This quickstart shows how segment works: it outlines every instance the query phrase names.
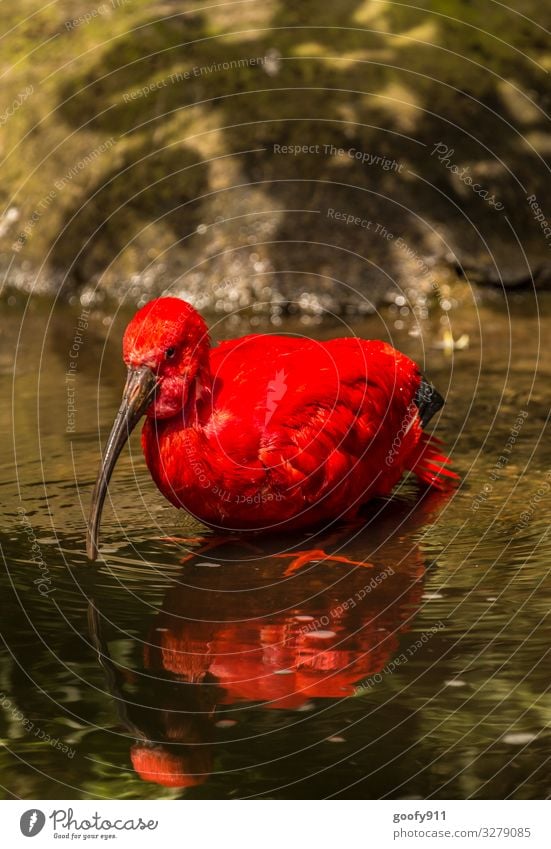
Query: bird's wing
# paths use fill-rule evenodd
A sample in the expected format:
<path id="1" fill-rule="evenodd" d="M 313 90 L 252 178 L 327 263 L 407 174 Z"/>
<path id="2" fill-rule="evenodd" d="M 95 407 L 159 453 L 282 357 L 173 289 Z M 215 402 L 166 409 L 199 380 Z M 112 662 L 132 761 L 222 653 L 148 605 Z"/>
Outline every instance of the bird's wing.
<path id="1" fill-rule="evenodd" d="M 421 426 L 415 399 L 421 379 L 417 366 L 409 359 L 384 342 L 348 338 L 322 342 L 291 337 L 257 335 L 226 343 L 211 352 L 211 366 L 215 382 L 215 404 L 221 423 L 217 435 L 223 450 L 238 462 L 259 463 L 288 486 L 293 483 L 314 493 L 327 488 L 358 471 L 365 473 L 365 457 L 373 468 L 381 467 L 384 476 L 399 477 L 405 466 L 404 458 L 420 440 Z M 395 467 L 385 466 L 385 458 L 398 434 L 399 443 Z"/>
<path id="2" fill-rule="evenodd" d="M 309 376 L 303 385 L 302 402 L 290 396 L 283 400 L 274 417 L 274 427 L 279 429 L 279 439 L 284 433 L 288 442 L 279 450 L 288 478 L 290 470 L 303 491 L 311 496 L 332 491 L 345 480 L 351 491 L 361 490 L 368 480 L 379 481 L 377 488 L 382 492 L 388 490 L 389 471 L 393 484 L 404 470 L 401 461 L 391 470 L 384 462 L 395 435 L 404 427 L 403 443 L 400 447 L 400 460 L 418 438 L 412 424 L 417 425 L 417 417 L 410 407 L 420 379 L 417 368 L 413 362 L 384 343 L 353 339 L 341 339 L 330 342 L 306 360 L 305 374 Z M 266 440 L 264 452 L 267 456 L 270 452 L 270 442 Z M 278 446 L 270 453 L 278 455 Z"/>

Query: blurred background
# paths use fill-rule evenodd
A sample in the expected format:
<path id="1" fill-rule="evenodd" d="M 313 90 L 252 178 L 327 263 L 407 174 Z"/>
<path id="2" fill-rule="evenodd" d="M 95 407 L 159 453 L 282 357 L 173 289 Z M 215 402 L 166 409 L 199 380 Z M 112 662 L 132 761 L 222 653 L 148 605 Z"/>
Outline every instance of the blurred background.
<path id="1" fill-rule="evenodd" d="M 528 0 L 518 10 L 490 0 L 482 5 L 462 0 L 407 4 L 378 0 L 348 0 L 320 8 L 319 3 L 246 0 L 222 4 L 109 0 L 98 4 L 58 1 L 39 8 L 32 0 L 4 0 L 3 11 L 0 223 L 2 264 L 15 286 L 50 292 L 102 292 L 136 298 L 174 288 L 208 306 L 270 300 L 285 309 L 290 299 L 306 310 L 376 304 L 392 285 L 420 288 L 427 285 L 425 262 L 443 277 L 511 287 L 549 282 L 549 247 L 526 197 L 545 198 L 550 148 L 547 120 L 551 58 L 545 8 Z M 331 208 L 373 223 L 370 229 L 333 219 Z"/>

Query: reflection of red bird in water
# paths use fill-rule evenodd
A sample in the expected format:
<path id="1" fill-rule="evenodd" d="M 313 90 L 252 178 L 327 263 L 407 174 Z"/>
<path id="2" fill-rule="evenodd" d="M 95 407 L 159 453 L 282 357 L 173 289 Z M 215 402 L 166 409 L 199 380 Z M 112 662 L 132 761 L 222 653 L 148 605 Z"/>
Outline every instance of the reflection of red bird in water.
<path id="1" fill-rule="evenodd" d="M 232 704 L 239 701 L 264 702 L 266 708 L 296 709 L 312 698 L 341 698 L 352 695 L 356 684 L 361 678 L 379 671 L 398 647 L 398 634 L 407 624 L 397 619 L 397 611 L 407 621 L 409 610 L 402 607 L 402 595 L 406 594 L 409 607 L 418 603 L 422 591 L 420 583 L 413 583 L 411 571 L 397 578 L 382 569 L 346 580 L 332 596 L 329 606 L 319 598 L 312 602 L 302 601 L 293 606 L 296 591 L 302 595 L 301 581 L 288 594 L 280 588 L 268 596 L 268 608 L 265 613 L 255 604 L 249 612 L 241 599 L 235 606 L 218 596 L 214 584 L 208 592 L 213 598 L 204 598 L 206 592 L 180 588 L 174 589 L 166 600 L 170 610 L 158 616 L 159 631 L 151 633 L 150 640 L 157 640 L 157 647 L 147 649 L 145 657 L 147 668 L 168 671 L 184 680 L 200 683 L 205 675 L 213 676 L 223 691 L 219 704 Z M 276 598 L 292 606 L 288 613 L 270 616 L 268 610 Z M 190 611 L 219 621 L 199 623 L 182 618 L 183 611 Z M 276 582 L 280 576 L 271 565 L 270 571 Z M 319 572 L 331 571 L 333 566 Z M 423 573 L 421 565 L 417 577 Z"/>
<path id="2" fill-rule="evenodd" d="M 122 404 L 110 435 L 92 501 L 88 541 L 88 556 L 95 558 L 101 511 L 111 473 L 131 429 L 146 415 L 142 441 L 147 464 L 160 490 L 173 505 L 184 508 L 210 526 L 230 530 L 296 529 L 353 517 L 367 500 L 388 494 L 406 470 L 411 470 L 423 481 L 437 487 L 458 476 L 444 467 L 448 461 L 423 429 L 444 400 L 422 376 L 414 362 L 384 342 L 349 338 L 322 342 L 301 338 L 271 335 L 252 335 L 211 348 L 205 322 L 191 306 L 176 298 L 160 298 L 145 305 L 131 321 L 124 334 L 123 351 L 129 373 Z"/>
<path id="3" fill-rule="evenodd" d="M 212 750 L 206 745 L 214 736 L 215 711 L 220 707 L 246 702 L 260 702 L 264 709 L 296 709 L 317 698 L 341 699 L 353 695 L 357 684 L 382 671 L 399 648 L 400 634 L 409 628 L 420 604 L 423 587 L 424 563 L 410 533 L 434 515 L 445 496 L 427 495 L 409 516 L 411 505 L 386 504 L 363 533 L 345 547 L 348 554 L 370 555 L 373 567 L 350 569 L 320 562 L 288 578 L 283 563 L 266 553 L 252 565 L 240 562 L 216 568 L 204 563 L 187 563 L 179 584 L 171 589 L 148 634 L 144 650 L 145 668 L 149 676 L 148 690 L 156 701 L 147 721 L 140 720 L 141 737 L 132 750 L 132 764 L 142 778 L 169 786 L 191 786 L 207 779 Z M 218 558 L 237 553 L 222 545 L 216 551 Z M 154 716 L 155 729 L 144 734 L 144 727 Z M 223 708 L 219 716 L 232 717 Z"/>

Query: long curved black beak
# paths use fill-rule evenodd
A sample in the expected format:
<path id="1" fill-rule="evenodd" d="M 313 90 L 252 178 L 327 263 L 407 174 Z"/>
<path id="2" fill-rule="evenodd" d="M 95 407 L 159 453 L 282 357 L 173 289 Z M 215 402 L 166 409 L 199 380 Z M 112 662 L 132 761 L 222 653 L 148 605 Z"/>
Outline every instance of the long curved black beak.
<path id="1" fill-rule="evenodd" d="M 98 554 L 98 535 L 104 501 L 112 473 L 120 453 L 131 433 L 149 405 L 156 389 L 157 378 L 151 369 L 145 366 L 128 369 L 128 374 L 121 404 L 106 444 L 103 459 L 99 469 L 90 507 L 87 534 L 87 556 L 94 561 Z"/>

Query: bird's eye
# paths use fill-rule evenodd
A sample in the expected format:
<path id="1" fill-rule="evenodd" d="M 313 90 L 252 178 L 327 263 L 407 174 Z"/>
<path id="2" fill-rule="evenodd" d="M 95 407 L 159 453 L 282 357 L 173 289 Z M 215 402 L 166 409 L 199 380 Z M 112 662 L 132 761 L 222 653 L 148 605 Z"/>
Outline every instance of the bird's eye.
<path id="1" fill-rule="evenodd" d="M 165 359 L 171 359 L 175 356 L 176 352 L 176 348 L 174 347 L 170 347 L 166 349 L 165 354 Z"/>

